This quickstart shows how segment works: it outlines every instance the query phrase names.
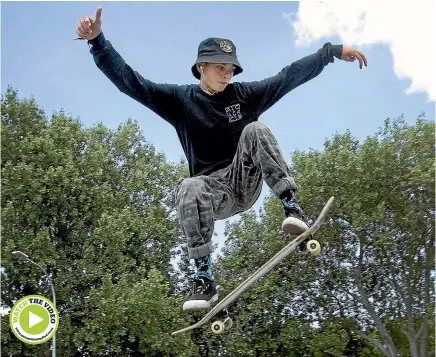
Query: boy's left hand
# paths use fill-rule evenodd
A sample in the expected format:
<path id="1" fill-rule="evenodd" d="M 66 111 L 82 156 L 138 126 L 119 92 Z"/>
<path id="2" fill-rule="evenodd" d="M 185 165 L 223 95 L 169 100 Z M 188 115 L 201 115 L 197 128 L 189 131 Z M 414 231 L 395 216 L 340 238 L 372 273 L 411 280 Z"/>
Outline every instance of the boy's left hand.
<path id="1" fill-rule="evenodd" d="M 359 66 L 361 70 L 363 66 L 363 63 L 366 67 L 367 65 L 367 60 L 365 56 L 362 52 L 355 49 L 344 46 L 343 45 L 342 55 L 341 59 L 345 61 L 354 62 L 357 58 L 359 61 Z"/>

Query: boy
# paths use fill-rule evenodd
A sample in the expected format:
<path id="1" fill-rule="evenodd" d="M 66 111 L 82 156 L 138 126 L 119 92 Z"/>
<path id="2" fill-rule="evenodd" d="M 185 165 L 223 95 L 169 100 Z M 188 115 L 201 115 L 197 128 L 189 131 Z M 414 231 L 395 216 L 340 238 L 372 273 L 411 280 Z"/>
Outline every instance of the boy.
<path id="1" fill-rule="evenodd" d="M 208 38 L 199 44 L 197 59 L 190 70 L 199 83 L 192 85 L 158 84 L 144 78 L 130 67 L 106 39 L 101 30 L 101 8 L 97 8 L 96 18 L 82 17 L 75 32 L 91 46 L 90 51 L 97 66 L 119 90 L 147 107 L 172 125 L 176 130 L 189 164 L 190 177 L 179 181 L 175 189 L 177 210 L 180 223 L 187 240 L 189 258 L 195 260 L 197 271 L 193 293 L 183 305 L 184 310 L 208 309 L 218 299 L 217 284 L 213 274 L 211 260 L 212 244 L 211 240 L 215 220 L 224 219 L 249 209 L 260 196 L 263 179 L 283 204 L 285 218 L 282 229 L 291 234 L 299 234 L 309 227 L 301 209 L 295 199 L 296 185 L 289 172 L 274 135 L 266 126 L 258 121 L 259 116 L 290 91 L 318 75 L 328 63 L 334 63 L 334 57 L 351 62 L 358 58 L 361 69 L 363 64 L 368 65 L 365 56 L 359 51 L 339 45 L 326 44 L 314 54 L 305 57 L 284 68 L 276 75 L 260 81 L 230 83 L 231 79 L 244 71 L 237 58 L 235 45 L 230 39 Z"/>

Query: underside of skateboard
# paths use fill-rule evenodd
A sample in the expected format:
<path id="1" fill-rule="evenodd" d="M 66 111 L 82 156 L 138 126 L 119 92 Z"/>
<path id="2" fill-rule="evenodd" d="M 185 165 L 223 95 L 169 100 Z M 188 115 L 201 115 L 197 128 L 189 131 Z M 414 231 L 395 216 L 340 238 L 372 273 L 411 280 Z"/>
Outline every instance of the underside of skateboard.
<path id="1" fill-rule="evenodd" d="M 233 321 L 230 316 L 229 307 L 227 307 L 219 312 L 215 317 L 214 321 L 211 324 L 211 329 L 214 334 L 221 334 L 230 330 L 233 326 Z M 304 241 L 299 245 L 307 252 L 315 256 L 319 255 L 321 248 L 320 244 L 317 240 L 313 239 L 313 236 L 310 236 Z"/>

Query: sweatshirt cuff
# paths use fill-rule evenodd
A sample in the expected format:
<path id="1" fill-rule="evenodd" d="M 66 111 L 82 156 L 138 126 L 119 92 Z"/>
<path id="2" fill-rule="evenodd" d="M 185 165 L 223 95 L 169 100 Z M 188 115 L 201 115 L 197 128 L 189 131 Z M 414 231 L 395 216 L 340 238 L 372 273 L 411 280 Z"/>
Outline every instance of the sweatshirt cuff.
<path id="1" fill-rule="evenodd" d="M 89 45 L 92 46 L 91 51 L 96 51 L 104 49 L 105 46 L 107 41 L 106 40 L 104 36 L 103 32 L 99 32 L 101 33 L 95 38 L 89 41 L 88 42 Z"/>
<path id="2" fill-rule="evenodd" d="M 333 56 L 339 59 L 343 59 L 340 57 L 342 57 L 343 45 L 332 45 L 332 52 Z"/>

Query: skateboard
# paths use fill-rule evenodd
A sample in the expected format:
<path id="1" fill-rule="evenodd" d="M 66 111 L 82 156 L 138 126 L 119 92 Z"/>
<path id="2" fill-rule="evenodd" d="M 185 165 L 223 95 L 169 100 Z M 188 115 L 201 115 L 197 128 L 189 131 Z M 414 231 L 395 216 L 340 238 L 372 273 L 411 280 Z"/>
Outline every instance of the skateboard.
<path id="1" fill-rule="evenodd" d="M 324 206 L 321 212 L 312 226 L 298 236 L 284 247 L 262 266 L 219 302 L 200 320 L 194 324 L 185 328 L 172 332 L 171 335 L 177 335 L 197 328 L 209 322 L 216 315 L 220 316 L 220 319 L 213 322 L 211 326 L 213 333 L 220 334 L 228 330 L 232 327 L 233 323 L 228 313 L 227 307 L 258 280 L 265 275 L 275 266 L 279 263 L 292 252 L 302 243 L 307 241 L 306 245 L 307 251 L 313 255 L 318 255 L 320 252 L 320 243 L 313 238 L 313 234 L 317 231 L 327 214 L 330 210 L 334 200 L 333 195 Z"/>

